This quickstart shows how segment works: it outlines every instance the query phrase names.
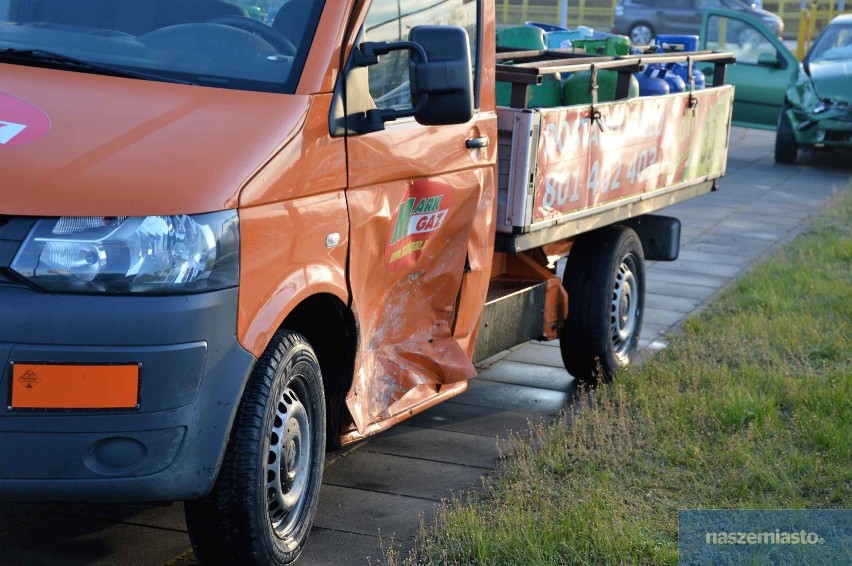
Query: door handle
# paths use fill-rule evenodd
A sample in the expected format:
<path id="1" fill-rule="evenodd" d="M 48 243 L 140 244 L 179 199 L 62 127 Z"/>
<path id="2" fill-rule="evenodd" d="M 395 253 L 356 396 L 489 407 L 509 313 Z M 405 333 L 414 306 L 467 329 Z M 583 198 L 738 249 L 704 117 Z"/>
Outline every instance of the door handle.
<path id="1" fill-rule="evenodd" d="M 479 149 L 488 147 L 489 143 L 488 135 L 476 138 L 470 138 L 466 140 L 465 144 L 466 148 L 471 149 Z"/>

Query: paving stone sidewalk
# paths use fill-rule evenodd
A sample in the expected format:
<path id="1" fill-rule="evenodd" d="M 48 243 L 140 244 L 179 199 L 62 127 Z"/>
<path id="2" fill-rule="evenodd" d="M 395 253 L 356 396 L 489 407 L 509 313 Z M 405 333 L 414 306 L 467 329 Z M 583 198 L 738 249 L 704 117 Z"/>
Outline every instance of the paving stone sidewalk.
<path id="1" fill-rule="evenodd" d="M 573 381 L 563 368 L 557 342 L 527 344 L 490 360 L 471 383 L 469 391 L 347 451 L 329 455 L 318 514 L 309 544 L 299 562 L 300 566 L 375 563 L 391 541 L 407 544 L 417 532 L 422 516 L 429 517 L 441 499 L 480 484 L 483 475 L 493 472 L 499 456 L 498 439 L 527 427 L 528 420 L 550 419 L 566 406 Z M 641 346 L 650 350 L 665 347 L 665 333 L 675 331 L 685 318 L 701 309 L 719 290 L 746 270 L 753 262 L 797 233 L 824 205 L 830 194 L 849 186 L 850 170 L 843 156 L 805 155 L 796 166 L 778 166 L 771 159 L 775 133 L 733 128 L 727 176 L 721 183 L 721 190 L 675 206 L 664 212 L 683 220 L 680 260 L 650 264 L 647 276 L 647 299 Z M 0 504 L 0 565 L 171 565 L 194 564 L 180 504 L 162 507 Z"/>

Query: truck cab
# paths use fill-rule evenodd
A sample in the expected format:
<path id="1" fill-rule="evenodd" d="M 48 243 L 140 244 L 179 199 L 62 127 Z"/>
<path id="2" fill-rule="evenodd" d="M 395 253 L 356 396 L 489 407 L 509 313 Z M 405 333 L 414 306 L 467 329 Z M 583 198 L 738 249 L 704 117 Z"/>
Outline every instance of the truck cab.
<path id="1" fill-rule="evenodd" d="M 271 533 L 266 550 L 274 562 L 291 562 L 301 549 L 315 508 L 325 448 L 347 434 L 358 439 L 395 417 L 460 390 L 475 373 L 469 357 L 482 306 L 467 295 L 484 292 L 490 272 L 495 148 L 481 140 L 496 139 L 493 90 L 481 88 L 493 70 L 492 21 L 479 16 L 481 2 L 411 3 L 402 14 L 398 2 L 268 1 L 274 20 L 251 20 L 239 4 L 215 0 L 145 3 L 117 0 L 13 0 L 0 3 L 0 70 L 5 86 L 0 94 L 0 160 L 5 177 L 0 204 L 0 357 L 3 361 L 0 426 L 0 497 L 28 501 L 189 501 L 188 520 L 199 555 L 213 561 L 220 536 L 206 522 L 205 505 L 235 485 L 238 474 L 253 474 L 250 491 L 263 518 L 253 521 Z M 406 40 L 412 26 L 454 24 L 452 37 L 432 46 L 436 63 L 448 44 L 465 69 L 453 107 L 434 92 L 429 126 L 407 116 L 381 118 L 365 131 L 367 110 L 411 108 L 408 51 L 394 51 L 369 68 L 352 63 L 354 41 L 395 42 Z M 238 461 L 254 425 L 263 429 L 248 463 Z"/>

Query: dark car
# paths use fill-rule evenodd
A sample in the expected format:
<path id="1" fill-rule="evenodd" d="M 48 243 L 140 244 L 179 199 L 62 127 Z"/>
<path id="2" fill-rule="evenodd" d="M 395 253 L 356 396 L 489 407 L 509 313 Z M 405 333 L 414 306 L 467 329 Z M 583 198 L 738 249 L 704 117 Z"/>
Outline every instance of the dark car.
<path id="1" fill-rule="evenodd" d="M 783 31 L 783 22 L 780 17 L 764 10 L 756 9 L 741 0 L 620 0 L 616 6 L 613 33 L 627 35 L 634 44 L 647 44 L 658 34 L 682 34 L 697 35 L 701 27 L 703 12 L 709 9 L 728 10 L 746 13 L 759 20 L 780 38 Z M 743 28 L 740 37 L 731 33 L 738 30 L 728 30 L 728 37 L 734 37 L 741 44 L 749 43 L 751 28 Z"/>

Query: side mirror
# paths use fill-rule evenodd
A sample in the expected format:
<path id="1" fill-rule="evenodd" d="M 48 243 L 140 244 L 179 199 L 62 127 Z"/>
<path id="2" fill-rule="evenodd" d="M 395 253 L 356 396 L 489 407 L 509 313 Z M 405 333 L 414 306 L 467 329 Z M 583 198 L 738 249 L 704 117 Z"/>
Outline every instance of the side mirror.
<path id="1" fill-rule="evenodd" d="M 365 112 L 359 130 L 364 133 L 383 130 L 385 122 L 412 116 L 421 124 L 430 125 L 461 124 L 471 120 L 474 111 L 471 58 L 468 35 L 463 28 L 456 26 L 418 26 L 411 29 L 408 42 L 366 42 L 359 45 L 354 52 L 354 66 L 367 67 L 378 63 L 380 57 L 394 51 L 409 50 L 409 88 L 412 107 L 402 109 L 386 108 L 375 108 Z"/>
<path id="2" fill-rule="evenodd" d="M 439 125 L 467 123 L 473 116 L 474 108 L 471 57 L 468 34 L 463 28 L 456 26 L 416 26 L 409 32 L 409 41 L 422 46 L 427 56 L 427 62 L 417 62 L 412 60 L 410 68 L 411 89 L 412 99 L 418 109 L 414 115 L 417 122 L 426 125 Z"/>
<path id="3" fill-rule="evenodd" d="M 782 62 L 776 57 L 778 56 L 768 53 L 762 53 L 758 55 L 757 62 L 758 66 L 774 68 L 782 68 Z"/>

